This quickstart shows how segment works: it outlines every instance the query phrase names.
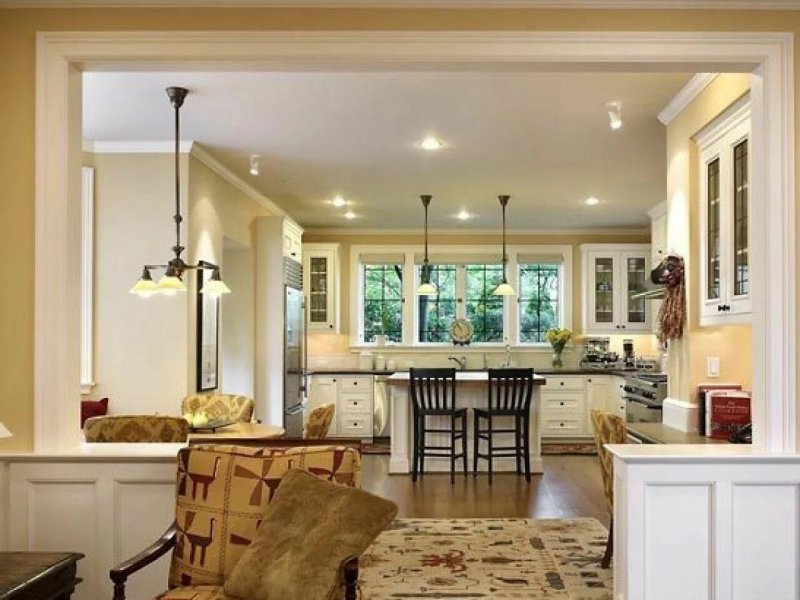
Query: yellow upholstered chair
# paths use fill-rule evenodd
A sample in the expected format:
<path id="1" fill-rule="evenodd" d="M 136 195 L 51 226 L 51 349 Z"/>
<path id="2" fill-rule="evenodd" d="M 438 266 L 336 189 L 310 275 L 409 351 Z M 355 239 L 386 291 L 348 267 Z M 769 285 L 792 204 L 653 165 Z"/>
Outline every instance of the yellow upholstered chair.
<path id="1" fill-rule="evenodd" d="M 606 505 L 611 517 L 609 533 L 605 552 L 600 564 L 604 569 L 609 567 L 613 551 L 613 485 L 614 481 L 613 472 L 613 456 L 604 448 L 604 444 L 627 444 L 627 433 L 625 421 L 619 416 L 595 409 L 591 411 L 591 416 L 603 483 Z"/>
<path id="2" fill-rule="evenodd" d="M 335 411 L 335 405 L 331 403 L 315 407 L 310 413 L 304 429 L 303 439 L 324 439 L 326 438 L 334 417 Z"/>
<path id="3" fill-rule="evenodd" d="M 110 576 L 114 585 L 114 600 L 125 600 L 125 585 L 128 577 L 171 550 L 172 556 L 167 592 L 159 596 L 159 600 L 228 600 L 222 588 L 239 559 L 255 537 L 268 505 L 284 475 L 291 469 L 301 468 L 320 478 L 352 487 L 361 487 L 361 461 L 359 452 L 352 448 L 336 446 L 316 446 L 285 448 L 218 446 L 183 447 L 178 455 L 175 523 L 156 543 L 136 556 L 111 570 Z M 355 600 L 358 564 L 356 558 L 343 565 L 340 583 L 342 592 L 339 597 Z"/>
<path id="4" fill-rule="evenodd" d="M 87 442 L 100 443 L 136 443 L 143 442 L 156 443 L 160 442 L 175 443 L 186 442 L 188 437 L 188 425 L 184 418 L 158 415 L 123 415 L 121 416 L 101 416 L 89 418 L 84 425 L 84 434 Z"/>
<path id="5" fill-rule="evenodd" d="M 205 412 L 210 420 L 236 422 L 251 422 L 255 405 L 253 399 L 245 396 L 228 394 L 196 394 L 187 396 L 182 400 L 181 414 Z"/>

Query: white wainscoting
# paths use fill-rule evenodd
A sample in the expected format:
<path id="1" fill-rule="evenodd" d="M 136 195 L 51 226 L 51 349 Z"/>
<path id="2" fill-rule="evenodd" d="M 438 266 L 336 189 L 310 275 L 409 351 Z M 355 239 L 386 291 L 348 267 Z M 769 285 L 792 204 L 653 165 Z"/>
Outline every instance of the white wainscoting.
<path id="1" fill-rule="evenodd" d="M 169 451 L 164 456 L 100 459 L 96 457 L 0 457 L 0 504 L 2 519 L 0 526 L 0 548 L 8 550 L 77 551 L 87 555 L 78 564 L 78 574 L 83 580 L 73 597 L 77 600 L 108 600 L 113 594 L 108 572 L 113 566 L 146 548 L 162 534 L 174 519 L 176 458 Z M 149 600 L 166 588 L 169 563 L 169 554 L 131 578 L 127 597 L 132 600 Z"/>
<path id="2" fill-rule="evenodd" d="M 608 446 L 615 455 L 615 600 L 787 600 L 800 598 L 800 555 L 800 455 L 770 455 L 746 446 L 620 446 Z"/>

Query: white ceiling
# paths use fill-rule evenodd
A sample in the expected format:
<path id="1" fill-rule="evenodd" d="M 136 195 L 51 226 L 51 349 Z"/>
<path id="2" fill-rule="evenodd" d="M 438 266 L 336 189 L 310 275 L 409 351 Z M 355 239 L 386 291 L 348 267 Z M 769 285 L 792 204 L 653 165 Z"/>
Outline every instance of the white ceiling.
<path id="1" fill-rule="evenodd" d="M 305 227 L 391 228 L 420 228 L 422 215 L 418 194 L 434 194 L 429 217 L 432 228 L 498 228 L 497 194 L 510 193 L 509 227 L 516 230 L 637 227 L 648 224 L 647 210 L 665 198 L 665 129 L 655 116 L 685 84 L 692 74 L 472 72 L 301 73 L 118 73 L 85 73 L 84 96 L 84 139 L 94 141 L 163 141 L 172 138 L 173 114 L 163 88 L 177 84 L 192 90 L 182 111 L 183 138 L 200 142 L 209 153 L 291 214 Z M 609 129 L 606 102 L 621 101 L 624 125 L 618 132 Z M 430 154 L 416 147 L 414 143 L 429 133 L 444 139 L 448 147 Z M 347 198 L 358 218 L 347 220 L 327 202 L 337 193 Z M 249 154 L 260 154 L 260 176 L 253 178 L 248 174 Z M 463 208 L 476 215 L 466 224 L 453 218 Z M 587 208 L 582 201 L 591 194 L 601 199 L 601 205 Z"/>

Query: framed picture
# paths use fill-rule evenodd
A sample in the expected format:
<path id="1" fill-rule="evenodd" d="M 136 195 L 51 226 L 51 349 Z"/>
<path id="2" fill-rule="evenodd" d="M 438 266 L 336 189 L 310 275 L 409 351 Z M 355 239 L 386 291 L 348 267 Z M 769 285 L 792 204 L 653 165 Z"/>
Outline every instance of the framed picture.
<path id="1" fill-rule="evenodd" d="M 198 269 L 197 305 L 197 341 L 196 345 L 197 363 L 197 392 L 216 390 L 218 386 L 219 319 L 220 309 L 218 296 L 203 294 L 200 291 L 205 283 L 212 276 L 212 271 L 208 269 Z"/>

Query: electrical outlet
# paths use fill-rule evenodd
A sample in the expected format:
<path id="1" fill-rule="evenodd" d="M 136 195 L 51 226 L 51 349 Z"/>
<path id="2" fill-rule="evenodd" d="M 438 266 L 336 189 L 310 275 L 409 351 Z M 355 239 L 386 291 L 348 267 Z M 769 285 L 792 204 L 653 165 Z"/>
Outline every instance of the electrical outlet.
<path id="1" fill-rule="evenodd" d="M 715 378 L 720 376 L 720 357 L 707 357 L 707 376 L 711 378 Z"/>

